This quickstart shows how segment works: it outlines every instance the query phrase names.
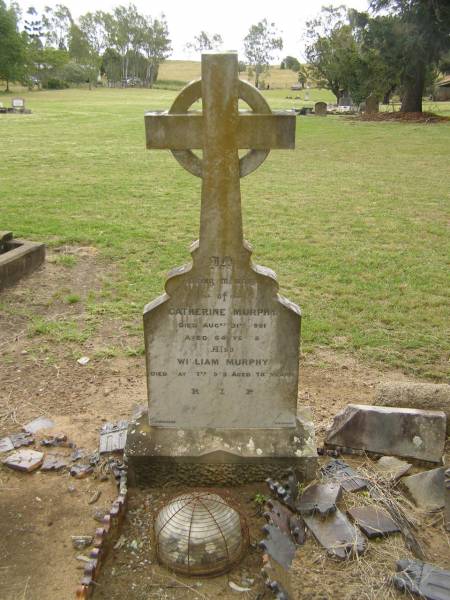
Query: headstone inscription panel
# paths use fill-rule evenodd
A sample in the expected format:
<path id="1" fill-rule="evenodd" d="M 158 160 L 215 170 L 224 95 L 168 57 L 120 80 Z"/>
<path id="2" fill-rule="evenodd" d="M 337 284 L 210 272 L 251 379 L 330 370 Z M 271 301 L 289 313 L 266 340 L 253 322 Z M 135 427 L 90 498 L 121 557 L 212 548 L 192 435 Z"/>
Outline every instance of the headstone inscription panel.
<path id="1" fill-rule="evenodd" d="M 264 98 L 255 88 L 238 79 L 236 53 L 207 53 L 202 56 L 202 79 L 190 85 L 181 92 L 168 113 L 146 113 L 147 148 L 168 148 L 185 168 L 202 179 L 202 196 L 199 240 L 191 247 L 193 263 L 173 270 L 166 281 L 166 292 L 145 307 L 144 318 L 149 406 L 147 414 L 131 427 L 127 445 L 128 458 L 136 479 L 145 479 L 144 455 L 150 461 L 152 476 L 157 477 L 156 463 L 176 459 L 178 463 L 196 462 L 197 483 L 217 483 L 224 475 L 217 466 L 205 479 L 197 462 L 239 463 L 242 467 L 254 459 L 253 476 L 247 471 L 248 479 L 259 479 L 268 474 L 260 466 L 264 459 L 302 462 L 303 477 L 315 467 L 314 436 L 311 421 L 299 417 L 297 409 L 300 309 L 278 293 L 275 273 L 251 262 L 249 245 L 243 238 L 239 178 L 257 169 L 272 148 L 294 148 L 295 116 L 272 113 Z M 201 96 L 203 113 L 187 113 L 188 108 Z M 253 112 L 239 113 L 239 97 L 252 108 Z M 191 150 L 203 149 L 202 162 Z M 250 149 L 240 160 L 238 149 Z M 177 477 L 183 479 L 183 470 L 178 468 Z M 228 468 L 226 477 L 233 479 Z M 185 476 L 192 482 L 192 473 Z"/>

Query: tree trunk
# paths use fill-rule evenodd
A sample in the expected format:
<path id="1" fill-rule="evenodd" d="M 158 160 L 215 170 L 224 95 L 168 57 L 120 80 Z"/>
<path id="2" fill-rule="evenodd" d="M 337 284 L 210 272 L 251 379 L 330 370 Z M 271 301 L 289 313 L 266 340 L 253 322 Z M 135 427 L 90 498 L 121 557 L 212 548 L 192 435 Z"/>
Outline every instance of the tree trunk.
<path id="1" fill-rule="evenodd" d="M 6 87 L 5 92 L 9 93 L 7 92 L 11 91 L 9 89 L 9 79 L 6 79 Z"/>
<path id="2" fill-rule="evenodd" d="M 390 98 L 393 90 L 391 89 L 390 89 L 384 94 L 383 98 L 383 102 L 381 102 L 385 105 L 388 105 L 390 102 Z"/>
<path id="3" fill-rule="evenodd" d="M 411 112 L 422 112 L 422 98 L 424 90 L 425 80 L 425 67 L 423 63 L 417 63 L 413 76 L 409 77 L 403 82 L 404 88 L 400 112 L 404 113 Z"/>

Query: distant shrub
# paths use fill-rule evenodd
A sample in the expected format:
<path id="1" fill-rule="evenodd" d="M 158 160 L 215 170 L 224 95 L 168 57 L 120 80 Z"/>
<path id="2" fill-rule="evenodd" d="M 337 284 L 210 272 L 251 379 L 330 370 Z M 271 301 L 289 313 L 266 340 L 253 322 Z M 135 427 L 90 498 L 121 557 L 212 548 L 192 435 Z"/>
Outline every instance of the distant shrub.
<path id="1" fill-rule="evenodd" d="M 60 89 L 65 89 L 69 87 L 69 83 L 61 79 L 55 78 L 49 78 L 47 82 L 44 86 L 47 89 L 53 89 L 51 90 Z"/>

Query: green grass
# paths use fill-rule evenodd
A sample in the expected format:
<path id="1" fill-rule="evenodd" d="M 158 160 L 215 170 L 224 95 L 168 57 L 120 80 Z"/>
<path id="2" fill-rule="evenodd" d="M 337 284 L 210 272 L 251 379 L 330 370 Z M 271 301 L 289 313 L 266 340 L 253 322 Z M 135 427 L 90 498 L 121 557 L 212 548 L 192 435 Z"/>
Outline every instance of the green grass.
<path id="1" fill-rule="evenodd" d="M 448 275 L 450 198 L 449 188 L 450 123 L 436 125 L 360 122 L 344 117 L 298 117 L 296 151 L 274 151 L 258 171 L 241 181 L 245 234 L 255 248 L 254 260 L 277 271 L 283 293 L 303 308 L 303 350 L 309 351 L 320 345 L 354 353 L 373 364 L 397 367 L 422 377 L 441 379 L 448 373 L 449 323 Z M 97 246 L 109 272 L 99 293 L 88 297 L 86 307 L 94 321 L 119 316 L 133 331 L 139 325 L 143 305 L 162 291 L 166 271 L 189 260 L 188 245 L 198 234 L 200 181 L 183 170 L 167 151 L 145 151 L 143 111 L 168 108 L 177 92 L 166 90 L 100 90 L 70 90 L 24 94 L 33 115 L 0 115 L 0 229 L 13 230 L 16 236 L 46 241 L 50 246 L 79 245 Z M 34 319 L 31 331 L 36 335 L 52 333 L 59 339 L 80 341 L 88 334 L 69 322 L 60 325 Z M 276 90 L 265 93 L 273 108 L 290 108 L 300 103 L 286 98 L 291 92 Z M 61 255 L 57 260 L 66 267 L 73 266 L 73 257 Z M 328 100 L 327 93 L 316 89 L 310 98 Z M 440 103 L 441 114 L 450 114 L 450 103 Z"/>

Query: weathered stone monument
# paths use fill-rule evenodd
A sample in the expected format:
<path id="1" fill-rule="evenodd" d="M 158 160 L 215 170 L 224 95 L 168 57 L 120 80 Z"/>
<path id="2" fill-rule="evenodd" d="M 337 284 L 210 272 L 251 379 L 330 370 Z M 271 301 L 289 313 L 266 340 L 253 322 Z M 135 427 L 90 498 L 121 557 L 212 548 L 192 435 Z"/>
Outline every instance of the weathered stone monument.
<path id="1" fill-rule="evenodd" d="M 374 94 L 370 94 L 366 99 L 365 104 L 365 112 L 368 114 L 374 114 L 379 112 L 379 101 L 378 97 Z"/>
<path id="2" fill-rule="evenodd" d="M 262 95 L 252 86 L 238 78 L 237 53 L 207 53 L 202 56 L 202 79 L 186 86 L 167 113 L 147 113 L 145 117 L 147 148 L 170 149 L 179 163 L 191 173 L 202 178 L 200 236 L 191 249 L 193 262 L 169 272 L 165 293 L 146 306 L 144 313 L 148 398 L 148 410 L 130 425 L 126 451 L 132 483 L 137 485 L 154 483 L 231 484 L 262 480 L 268 476 L 278 476 L 291 465 L 303 479 L 312 478 L 316 464 L 316 452 L 313 427 L 308 411 L 297 411 L 299 343 L 301 314 L 300 308 L 279 294 L 275 273 L 252 263 L 250 246 L 243 238 L 239 179 L 255 170 L 266 158 L 270 149 L 294 148 L 295 114 L 273 114 Z M 203 113 L 187 112 L 190 106 L 201 97 Z M 252 112 L 238 112 L 239 98 L 251 106 Z M 203 159 L 199 158 L 191 149 L 202 149 Z M 250 149 L 246 155 L 239 159 L 239 149 Z"/>
<path id="3" fill-rule="evenodd" d="M 314 114 L 320 116 L 326 116 L 327 114 L 327 104 L 324 102 L 319 101 L 321 102 L 316 102 L 314 108 Z"/>

